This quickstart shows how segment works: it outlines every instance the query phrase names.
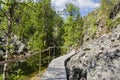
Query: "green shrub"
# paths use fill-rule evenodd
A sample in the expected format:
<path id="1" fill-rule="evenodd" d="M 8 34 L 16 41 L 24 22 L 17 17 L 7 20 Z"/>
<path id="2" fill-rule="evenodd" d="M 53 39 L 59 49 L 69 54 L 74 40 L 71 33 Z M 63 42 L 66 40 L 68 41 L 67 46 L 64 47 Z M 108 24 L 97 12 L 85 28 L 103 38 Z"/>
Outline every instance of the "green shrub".
<path id="1" fill-rule="evenodd" d="M 11 74 L 11 77 L 10 75 L 9 80 L 24 80 L 24 75 L 23 77 L 21 69 L 18 69 L 17 72 L 17 74 Z M 1 80 L 1 79 L 0 78 L 0 80 Z"/>
<path id="2" fill-rule="evenodd" d="M 2 73 L 0 76 L 0 80 L 4 79 L 2 77 Z"/>
<path id="3" fill-rule="evenodd" d="M 114 20 L 107 20 L 108 31 L 109 30 L 110 30 L 114 28 L 119 24 L 120 24 L 120 18 L 118 18 Z"/>

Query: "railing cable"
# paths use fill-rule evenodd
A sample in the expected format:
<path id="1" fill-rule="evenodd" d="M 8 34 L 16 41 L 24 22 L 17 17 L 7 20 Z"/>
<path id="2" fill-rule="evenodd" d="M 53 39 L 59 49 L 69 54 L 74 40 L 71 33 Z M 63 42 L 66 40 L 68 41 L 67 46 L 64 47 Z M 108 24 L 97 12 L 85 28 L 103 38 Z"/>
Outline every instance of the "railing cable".
<path id="1" fill-rule="evenodd" d="M 31 52 L 26 54 L 30 54 L 29 55 L 18 58 L 10 59 L 6 61 L 1 61 L 0 64 L 1 65 L 5 63 L 17 62 L 18 61 L 24 60 L 36 54 L 42 53 L 48 51 L 49 49 L 56 48 L 69 48 L 66 46 L 54 46 L 50 47 L 44 50 L 40 50 L 36 52 L 32 53 Z M 49 55 L 50 57 L 50 52 Z"/>

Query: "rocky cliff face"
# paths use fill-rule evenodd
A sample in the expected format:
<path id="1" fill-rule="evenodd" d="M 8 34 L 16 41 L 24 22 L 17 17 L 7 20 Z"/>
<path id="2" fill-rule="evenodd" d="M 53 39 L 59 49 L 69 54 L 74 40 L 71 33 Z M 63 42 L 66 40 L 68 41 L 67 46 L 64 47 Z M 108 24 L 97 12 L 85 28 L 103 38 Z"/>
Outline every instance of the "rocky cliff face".
<path id="1" fill-rule="evenodd" d="M 86 43 L 80 48 L 76 51 L 76 55 L 75 55 L 69 59 L 67 63 L 66 62 L 66 67 L 68 80 L 120 80 L 120 49 L 120 24 L 116 27 L 118 28 L 113 29 L 110 33 L 102 35 L 100 38 L 93 40 L 90 41 Z"/>

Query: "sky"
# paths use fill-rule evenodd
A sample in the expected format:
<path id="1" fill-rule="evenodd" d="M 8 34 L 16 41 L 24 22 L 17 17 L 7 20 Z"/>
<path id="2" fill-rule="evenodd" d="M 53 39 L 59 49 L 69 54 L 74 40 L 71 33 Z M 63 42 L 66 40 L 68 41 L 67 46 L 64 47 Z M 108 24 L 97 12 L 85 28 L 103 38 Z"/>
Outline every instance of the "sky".
<path id="1" fill-rule="evenodd" d="M 56 11 L 61 11 L 65 8 L 65 4 L 70 3 L 72 3 L 80 8 L 81 17 L 82 16 L 88 15 L 87 14 L 100 6 L 99 0 L 52 0 L 52 5 L 54 6 Z"/>

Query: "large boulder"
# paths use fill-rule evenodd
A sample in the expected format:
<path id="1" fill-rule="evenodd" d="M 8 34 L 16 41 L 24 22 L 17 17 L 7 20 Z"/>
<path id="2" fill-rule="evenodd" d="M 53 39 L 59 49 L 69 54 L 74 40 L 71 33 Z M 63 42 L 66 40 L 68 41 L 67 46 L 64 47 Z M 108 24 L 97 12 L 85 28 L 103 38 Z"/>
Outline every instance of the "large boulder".
<path id="1" fill-rule="evenodd" d="M 76 51 L 77 54 L 70 58 L 68 62 L 66 64 L 66 68 L 67 72 L 68 80 L 120 80 L 120 49 L 120 25 L 118 25 L 116 29 L 113 29 L 110 33 L 102 35 L 100 38 L 93 40 L 90 41 L 86 43 L 82 46 Z"/>
<path id="2" fill-rule="evenodd" d="M 25 56 L 28 51 L 27 46 L 23 43 L 21 39 L 20 39 L 15 35 L 12 34 L 11 41 L 10 40 L 11 53 L 12 53 L 14 57 L 15 54 L 17 58 L 18 57 L 22 55 L 24 55 Z M 5 34 L 1 34 L 0 39 L 0 55 L 1 59 L 5 54 L 6 50 L 6 35 Z"/>

